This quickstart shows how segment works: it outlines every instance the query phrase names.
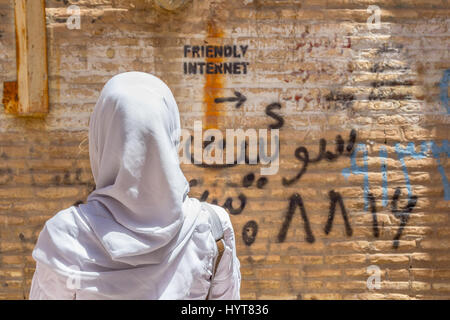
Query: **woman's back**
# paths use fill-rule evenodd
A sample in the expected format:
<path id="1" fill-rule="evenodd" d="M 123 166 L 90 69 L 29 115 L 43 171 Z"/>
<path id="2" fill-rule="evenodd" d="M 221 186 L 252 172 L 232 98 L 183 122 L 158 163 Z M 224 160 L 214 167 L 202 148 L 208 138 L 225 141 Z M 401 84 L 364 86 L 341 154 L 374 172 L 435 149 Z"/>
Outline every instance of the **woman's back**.
<path id="1" fill-rule="evenodd" d="M 163 82 L 148 74 L 133 72 L 116 76 L 106 84 L 91 117 L 89 133 L 89 146 L 91 165 L 97 189 L 89 195 L 87 203 L 61 211 L 47 222 L 39 237 L 33 256 L 38 263 L 29 298 L 130 299 L 205 299 L 208 292 L 217 249 L 208 220 L 208 214 L 199 201 L 188 197 L 189 186 L 179 166 L 178 151 L 180 128 L 178 109 L 171 92 Z M 224 228 L 225 251 L 213 281 L 210 298 L 238 299 L 240 282 L 239 262 L 236 255 L 234 233 L 228 214 L 220 207 L 214 206 Z"/>

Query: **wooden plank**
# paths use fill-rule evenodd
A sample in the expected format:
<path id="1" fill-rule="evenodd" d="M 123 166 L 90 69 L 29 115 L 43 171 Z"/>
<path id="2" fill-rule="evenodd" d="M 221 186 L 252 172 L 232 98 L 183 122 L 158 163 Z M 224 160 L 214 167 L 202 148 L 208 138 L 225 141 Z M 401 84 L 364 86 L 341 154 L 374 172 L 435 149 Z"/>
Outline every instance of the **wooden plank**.
<path id="1" fill-rule="evenodd" d="M 17 108 L 9 108 L 5 111 L 22 116 L 42 116 L 48 114 L 48 82 L 47 59 L 46 34 L 45 5 L 45 0 L 15 0 L 15 19 L 16 41 L 17 73 L 17 79 L 18 101 Z"/>

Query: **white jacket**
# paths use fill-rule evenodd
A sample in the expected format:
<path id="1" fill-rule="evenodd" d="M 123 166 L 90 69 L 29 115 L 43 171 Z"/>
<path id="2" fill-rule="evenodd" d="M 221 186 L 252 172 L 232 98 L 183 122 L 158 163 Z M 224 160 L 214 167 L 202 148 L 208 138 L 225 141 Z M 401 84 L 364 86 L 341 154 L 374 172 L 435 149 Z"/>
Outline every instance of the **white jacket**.
<path id="1" fill-rule="evenodd" d="M 198 225 L 183 253 L 179 264 L 172 270 L 165 270 L 165 274 L 171 274 L 166 282 L 166 288 L 162 293 L 149 291 L 147 296 L 137 296 L 130 292 L 112 299 L 178 299 L 205 300 L 210 289 L 209 300 L 221 299 L 226 300 L 240 300 L 240 286 L 241 282 L 240 263 L 236 255 L 235 234 L 228 213 L 221 207 L 211 205 L 215 210 L 221 220 L 224 232 L 225 250 L 218 266 L 214 279 L 210 279 L 213 271 L 214 259 L 217 254 L 217 245 L 211 235 L 208 222 L 207 212 L 202 209 L 200 217 L 201 221 Z M 77 279 L 76 274 L 65 276 L 59 274 L 43 263 L 37 261 L 36 267 L 29 296 L 29 300 L 45 300 L 54 299 L 58 300 L 75 299 L 87 300 L 96 299 L 110 299 L 111 297 L 105 296 L 94 287 L 80 289 L 83 279 Z M 48 221 L 43 231 L 45 233 L 48 224 L 52 224 L 54 220 L 73 221 L 67 228 L 77 228 L 75 221 L 81 219 L 75 206 L 60 212 L 53 218 Z M 86 225 L 86 229 L 76 231 L 80 237 L 93 232 Z M 195 198 L 188 201 L 197 201 Z"/>
<path id="2" fill-rule="evenodd" d="M 211 298 L 238 299 L 240 283 L 239 262 L 236 255 L 233 229 L 228 215 L 223 208 L 214 206 L 224 226 L 226 249 L 216 276 L 211 285 L 210 280 L 217 248 L 208 221 L 208 214 L 199 201 L 188 197 L 189 185 L 180 167 L 178 152 L 181 128 L 178 107 L 171 91 L 160 79 L 142 72 L 128 72 L 113 77 L 104 87 L 91 116 L 89 126 L 89 149 L 90 163 L 96 187 L 88 197 L 87 203 L 61 211 L 48 221 L 41 233 L 33 253 L 37 266 L 30 294 L 30 298 L 126 299 L 205 299 L 208 289 L 212 285 Z"/>

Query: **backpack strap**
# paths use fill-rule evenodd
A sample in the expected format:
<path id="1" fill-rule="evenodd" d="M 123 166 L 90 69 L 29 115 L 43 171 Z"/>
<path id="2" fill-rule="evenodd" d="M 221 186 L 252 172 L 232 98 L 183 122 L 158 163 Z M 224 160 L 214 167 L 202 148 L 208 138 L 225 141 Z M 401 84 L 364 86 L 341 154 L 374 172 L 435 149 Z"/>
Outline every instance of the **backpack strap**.
<path id="1" fill-rule="evenodd" d="M 217 213 L 210 205 L 206 203 L 202 203 L 203 207 L 207 210 L 209 214 L 208 217 L 209 222 L 211 226 L 211 231 L 214 238 L 217 241 L 223 238 L 224 234 L 224 233 L 221 221 Z"/>
<path id="2" fill-rule="evenodd" d="M 207 203 L 203 202 L 202 205 L 207 211 L 209 213 L 208 218 L 211 229 L 212 234 L 216 242 L 218 253 L 217 257 L 215 259 L 212 277 L 211 276 L 211 280 L 214 278 L 216 271 L 224 252 L 225 248 L 223 239 L 224 233 L 221 221 L 215 210 Z M 210 295 L 211 285 L 207 295 L 206 300 L 208 300 Z"/>

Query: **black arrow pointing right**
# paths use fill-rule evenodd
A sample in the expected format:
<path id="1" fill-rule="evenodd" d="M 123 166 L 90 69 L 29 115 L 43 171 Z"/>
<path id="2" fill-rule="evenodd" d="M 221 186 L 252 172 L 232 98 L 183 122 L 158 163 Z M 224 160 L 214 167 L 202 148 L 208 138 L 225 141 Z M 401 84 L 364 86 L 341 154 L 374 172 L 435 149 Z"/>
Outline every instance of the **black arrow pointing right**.
<path id="1" fill-rule="evenodd" d="M 235 93 L 234 91 L 235 97 L 227 97 L 217 98 L 213 101 L 216 103 L 235 102 L 237 102 L 238 103 L 234 106 L 237 108 L 241 107 L 243 104 L 247 99 L 246 97 L 239 92 L 235 91 Z"/>

